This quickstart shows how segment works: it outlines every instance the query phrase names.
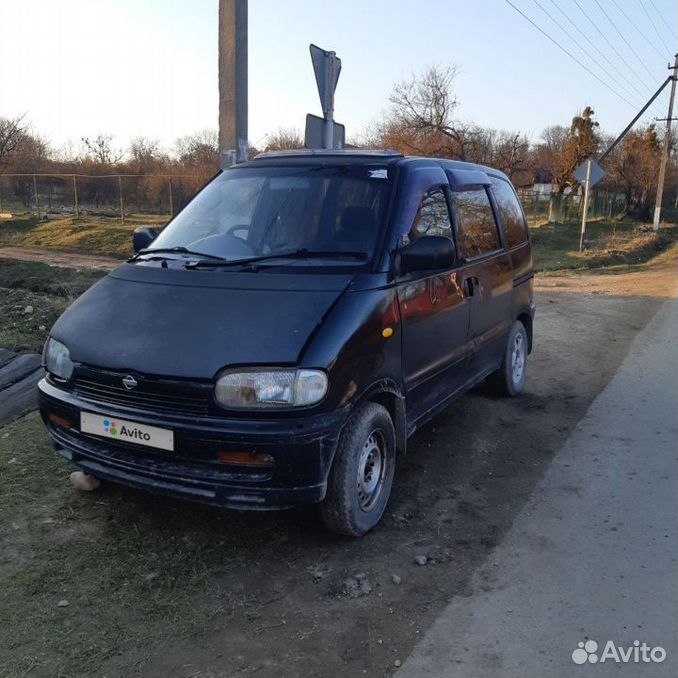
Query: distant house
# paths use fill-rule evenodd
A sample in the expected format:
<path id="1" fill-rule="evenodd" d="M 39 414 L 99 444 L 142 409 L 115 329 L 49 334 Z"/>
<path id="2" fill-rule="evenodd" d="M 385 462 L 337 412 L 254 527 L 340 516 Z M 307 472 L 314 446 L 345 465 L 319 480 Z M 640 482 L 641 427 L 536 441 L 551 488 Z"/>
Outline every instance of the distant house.
<path id="1" fill-rule="evenodd" d="M 554 191 L 554 186 L 551 173 L 547 170 L 543 169 L 536 169 L 533 174 L 531 182 L 527 182 L 519 187 L 520 192 L 530 196 L 535 197 L 539 200 L 549 199 Z M 571 187 L 567 186 L 564 191 L 564 195 L 568 195 L 571 191 Z"/>
<path id="2" fill-rule="evenodd" d="M 533 195 L 541 197 L 549 197 L 553 191 L 552 175 L 548 170 L 538 169 L 534 173 L 531 185 L 523 187 Z"/>

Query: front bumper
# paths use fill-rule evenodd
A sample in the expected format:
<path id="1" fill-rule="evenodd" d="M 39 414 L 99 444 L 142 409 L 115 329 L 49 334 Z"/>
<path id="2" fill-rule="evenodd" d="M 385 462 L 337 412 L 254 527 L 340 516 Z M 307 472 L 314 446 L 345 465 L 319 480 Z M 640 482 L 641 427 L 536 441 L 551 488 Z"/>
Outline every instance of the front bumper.
<path id="1" fill-rule="evenodd" d="M 272 419 L 169 415 L 88 400 L 55 386 L 44 379 L 38 385 L 40 411 L 57 452 L 77 468 L 103 479 L 199 502 L 237 509 L 271 510 L 318 502 L 324 499 L 328 475 L 340 432 L 347 415 L 346 410 L 314 415 Z M 168 452 L 130 443 L 101 438 L 80 432 L 80 414 L 82 410 L 174 430 L 175 452 Z M 271 467 L 250 467 L 219 462 L 215 459 L 217 451 L 266 453 L 275 459 Z"/>

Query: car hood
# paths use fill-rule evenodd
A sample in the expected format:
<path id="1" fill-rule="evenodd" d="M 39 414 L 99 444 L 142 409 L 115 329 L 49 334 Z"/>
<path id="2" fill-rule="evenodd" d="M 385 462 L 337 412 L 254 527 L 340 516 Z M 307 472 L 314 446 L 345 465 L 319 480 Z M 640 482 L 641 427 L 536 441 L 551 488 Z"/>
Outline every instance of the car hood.
<path id="1" fill-rule="evenodd" d="M 224 367 L 234 365 L 275 365 L 296 364 L 310 336 L 352 280 L 352 274 L 301 274 L 174 269 L 134 264 L 123 264 L 91 288 L 66 310 L 53 327 L 51 335 L 69 347 L 73 361 L 103 368 L 182 378 L 211 379 Z"/>

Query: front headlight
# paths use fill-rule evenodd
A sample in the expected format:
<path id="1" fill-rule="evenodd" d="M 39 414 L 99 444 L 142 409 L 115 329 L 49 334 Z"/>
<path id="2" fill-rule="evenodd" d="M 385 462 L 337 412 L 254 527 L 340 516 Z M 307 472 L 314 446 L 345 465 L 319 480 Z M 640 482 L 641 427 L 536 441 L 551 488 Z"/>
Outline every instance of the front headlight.
<path id="1" fill-rule="evenodd" d="M 48 372 L 59 379 L 68 380 L 73 375 L 74 364 L 71 359 L 69 349 L 62 343 L 50 337 L 49 337 L 44 347 L 43 354 L 43 365 Z"/>
<path id="2" fill-rule="evenodd" d="M 226 370 L 218 377 L 215 389 L 216 400 L 222 405 L 229 408 L 244 409 L 305 406 L 315 404 L 325 397 L 328 387 L 328 379 L 326 374 L 321 370 L 276 368 L 254 369 L 248 370 Z"/>

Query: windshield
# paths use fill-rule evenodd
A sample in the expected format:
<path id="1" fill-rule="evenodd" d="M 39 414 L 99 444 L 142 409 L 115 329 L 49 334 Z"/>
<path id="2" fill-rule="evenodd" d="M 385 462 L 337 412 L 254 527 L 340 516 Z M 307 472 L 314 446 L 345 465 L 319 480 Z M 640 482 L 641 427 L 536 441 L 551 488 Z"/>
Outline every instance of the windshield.
<path id="1" fill-rule="evenodd" d="M 296 265 L 362 265 L 373 256 L 384 217 L 388 198 L 388 171 L 384 167 L 360 165 L 336 167 L 252 167 L 226 170 L 206 186 L 162 232 L 148 250 L 179 248 L 231 260 L 239 260 L 279 255 L 303 252 Z"/>

